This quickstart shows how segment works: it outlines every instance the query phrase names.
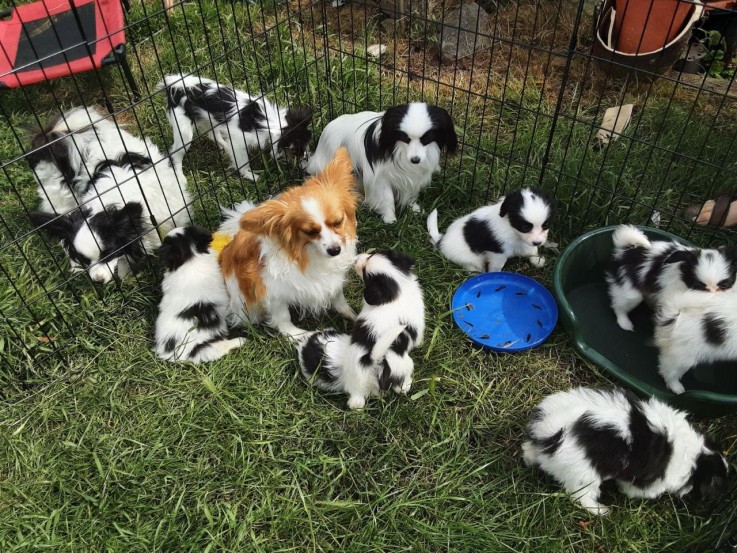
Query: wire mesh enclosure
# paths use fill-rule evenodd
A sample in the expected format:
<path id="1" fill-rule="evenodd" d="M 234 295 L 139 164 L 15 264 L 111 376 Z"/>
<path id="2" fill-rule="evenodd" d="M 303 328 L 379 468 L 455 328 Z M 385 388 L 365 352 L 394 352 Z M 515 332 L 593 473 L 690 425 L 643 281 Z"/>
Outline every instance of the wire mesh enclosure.
<path id="1" fill-rule="evenodd" d="M 119 321 L 153 320 L 161 272 L 150 247 L 127 279 L 114 278 L 106 284 L 93 282 L 88 271 L 72 271 L 66 250 L 30 217 L 45 200 L 32 166 L 38 158 L 54 159 L 54 148 L 65 134 L 37 134 L 51 122 L 66 123 L 72 107 L 90 107 L 89 122 L 73 131 L 80 157 L 85 158 L 83 134 L 105 152 L 105 142 L 94 129 L 107 123 L 128 147 L 130 135 L 144 140 L 131 153 L 149 158 L 152 164 L 112 187 L 131 186 L 147 196 L 142 170 L 156 174 L 154 192 L 166 205 L 162 217 L 151 216 L 145 233 L 159 237 L 169 225 L 193 222 L 215 230 L 225 209 L 244 199 L 258 201 L 303 180 L 300 159 L 289 156 L 276 160 L 269 149 L 251 155 L 249 167 L 259 177 L 254 182 L 232 167 L 226 146 L 219 148 L 205 131 L 197 130 L 179 171 L 172 159 L 183 152 L 169 150 L 180 130 L 167 119 L 167 93 L 160 84 L 167 75 L 199 76 L 217 80 L 282 107 L 311 107 L 312 146 L 327 123 L 339 115 L 422 100 L 445 108 L 452 115 L 459 138 L 458 153 L 444 158 L 441 169 L 420 199 L 425 212 L 443 205 L 443 215 L 451 218 L 520 186 L 539 185 L 555 196 L 559 207 L 552 238 L 563 245 L 580 233 L 607 224 L 627 222 L 658 226 L 701 245 L 726 243 L 734 237 L 719 221 L 698 226 L 684 210 L 727 195 L 724 219 L 728 218 L 731 195 L 737 195 L 737 88 L 734 62 L 737 22 L 734 2 L 677 2 L 682 18 L 647 12 L 644 20 L 667 22 L 661 43 L 645 48 L 645 33 L 635 35 L 629 54 L 616 50 L 624 26 L 615 18 L 634 13 L 634 2 L 574 0 L 478 0 L 470 3 L 453 0 L 352 0 L 338 7 L 322 0 L 244 2 L 212 0 L 132 0 L 124 3 L 122 28 L 110 28 L 88 6 L 106 13 L 108 0 L 64 3 L 65 22 L 78 30 L 61 29 L 57 6 L 48 0 L 38 4 L 43 22 L 35 26 L 20 25 L 12 53 L 7 37 L 0 39 L 0 60 L 5 72 L 0 75 L 0 298 L 0 389 L 16 391 L 44 381 L 49 373 L 96 361 L 111 345 L 144 339 Z M 18 0 L 0 0 L 4 15 L 0 23 L 17 22 Z M 42 76 L 33 84 L 11 80 L 29 71 Z M 74 201 L 89 206 L 99 199 L 100 189 Z M 72 64 L 80 58 L 96 60 L 83 68 Z M 88 181 L 97 168 L 82 164 Z M 719 532 L 721 547 L 734 530 Z M 22 46 L 26 53 L 20 64 L 14 53 Z M 140 239 L 134 235 L 121 249 Z"/>

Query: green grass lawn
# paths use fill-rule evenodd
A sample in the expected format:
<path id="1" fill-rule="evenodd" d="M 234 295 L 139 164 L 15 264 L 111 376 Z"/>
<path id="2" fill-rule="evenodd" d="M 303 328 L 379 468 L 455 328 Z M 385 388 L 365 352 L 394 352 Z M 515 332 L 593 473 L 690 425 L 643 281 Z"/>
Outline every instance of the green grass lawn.
<path id="1" fill-rule="evenodd" d="M 674 498 L 645 502 L 616 497 L 615 510 L 605 518 L 591 519 L 549 480 L 520 466 L 519 450 L 527 415 L 543 395 L 575 385 L 608 385 L 607 378 L 575 355 L 570 339 L 559 329 L 543 347 L 513 356 L 475 350 L 452 325 L 448 306 L 453 291 L 468 275 L 442 259 L 428 243 L 423 217 L 408 212 L 392 227 L 363 209 L 359 215 L 360 248 L 397 248 L 415 255 L 427 303 L 426 345 L 415 351 L 416 377 L 411 395 L 370 401 L 363 412 L 347 412 L 344 397 L 326 395 L 307 387 L 300 377 L 293 346 L 264 328 L 247 329 L 248 344 L 217 362 L 196 367 L 162 362 L 151 352 L 160 274 L 154 259 L 145 262 L 134 279 L 101 287 L 70 275 L 60 248 L 33 233 L 25 214 L 36 202 L 32 175 L 23 161 L 5 164 L 22 154 L 22 128 L 65 107 L 108 99 L 119 110 L 130 103 L 115 67 L 95 75 L 3 94 L 0 111 L 0 303 L 1 398 L 0 423 L 0 551 L 542 551 L 683 551 L 717 533 L 725 521 Z M 131 61 L 146 98 L 118 115 L 133 133 L 148 135 L 163 148 L 171 141 L 161 93 L 148 97 L 164 73 L 193 70 L 251 90 L 265 89 L 274 100 L 308 103 L 316 109 L 315 130 L 343 111 L 386 108 L 391 102 L 422 97 L 452 109 L 463 145 L 420 199 L 426 210 L 441 207 L 441 225 L 509 188 L 538 182 L 557 97 L 544 94 L 534 81 L 493 73 L 489 100 L 441 85 L 406 81 L 364 59 L 365 46 L 378 40 L 376 22 L 337 33 L 329 7 L 323 21 L 320 2 L 297 11 L 294 3 L 273 10 L 204 0 L 179 6 L 167 18 L 155 3 L 136 4 L 130 14 Z M 557 196 L 561 209 L 550 235 L 563 246 L 583 230 L 623 221 L 646 222 L 657 208 L 663 226 L 685 235 L 691 230 L 679 217 L 683 205 L 718 190 L 735 190 L 735 120 L 712 106 L 671 97 L 666 85 L 645 100 L 641 90 L 605 93 L 606 98 L 639 99 L 639 109 L 624 138 L 598 153 L 589 146 L 602 110 L 597 97 L 566 97 L 554 134 L 543 184 Z M 184 162 L 199 224 L 217 225 L 217 205 L 258 198 L 300 181 L 297 168 L 259 160 L 263 173 L 257 186 L 233 177 L 215 146 L 201 139 Z M 703 422 L 733 456 L 737 439 L 735 417 Z M 554 255 L 543 270 L 515 260 L 508 267 L 550 284 Z M 340 318 L 328 315 L 302 323 L 308 328 L 348 327 Z M 700 230 L 690 234 L 696 242 L 724 242 L 729 236 Z M 354 307 L 360 307 L 361 286 L 353 274 L 346 293 Z"/>

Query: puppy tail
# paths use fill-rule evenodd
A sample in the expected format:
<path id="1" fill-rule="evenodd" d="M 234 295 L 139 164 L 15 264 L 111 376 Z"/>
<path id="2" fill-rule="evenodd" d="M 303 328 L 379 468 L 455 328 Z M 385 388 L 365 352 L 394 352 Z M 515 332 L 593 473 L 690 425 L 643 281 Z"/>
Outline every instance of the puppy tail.
<path id="1" fill-rule="evenodd" d="M 371 358 L 374 365 L 382 362 L 395 340 L 404 332 L 406 325 L 397 325 L 380 337 L 378 339 L 371 352 Z"/>
<path id="2" fill-rule="evenodd" d="M 439 232 L 438 223 L 438 210 L 434 209 L 429 215 L 427 219 L 427 229 L 430 235 L 431 239 L 434 245 L 437 245 L 444 235 Z"/>
<path id="3" fill-rule="evenodd" d="M 220 206 L 224 216 L 223 221 L 217 231 L 230 236 L 234 236 L 238 231 L 240 227 L 240 219 L 243 214 L 255 207 L 255 203 L 245 200 L 235 205 L 232 209 Z"/>
<path id="4" fill-rule="evenodd" d="M 632 225 L 620 225 L 614 232 L 612 237 L 615 248 L 620 249 L 632 248 L 635 247 L 650 248 L 651 244 L 646 235 L 639 229 Z"/>

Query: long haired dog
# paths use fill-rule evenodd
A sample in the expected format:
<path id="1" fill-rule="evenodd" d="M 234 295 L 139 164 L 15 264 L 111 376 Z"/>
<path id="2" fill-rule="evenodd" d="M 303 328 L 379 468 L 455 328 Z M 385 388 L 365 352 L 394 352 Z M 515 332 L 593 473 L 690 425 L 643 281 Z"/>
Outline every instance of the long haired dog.
<path id="1" fill-rule="evenodd" d="M 702 363 L 737 360 L 737 294 L 701 294 L 689 292 L 665 295 L 656 312 L 654 336 L 654 341 L 659 350 L 659 371 L 669 389 L 676 394 L 681 394 L 686 390 L 680 380 L 692 367 Z"/>
<path id="2" fill-rule="evenodd" d="M 168 233 L 158 251 L 159 258 L 165 270 L 162 286 L 163 296 L 160 303 L 155 333 L 156 353 L 160 358 L 172 361 L 208 362 L 218 359 L 245 342 L 243 338 L 228 339 L 228 328 L 226 320 L 229 301 L 216 253 L 210 248 L 211 233 L 198 226 L 176 228 Z"/>
<path id="3" fill-rule="evenodd" d="M 107 159 L 116 159 L 126 154 L 147 157 L 157 161 L 161 158 L 158 148 L 148 140 L 134 136 L 105 117 L 93 107 L 75 107 L 52 119 L 42 128 L 36 129 L 31 139 L 31 150 L 27 159 L 39 185 L 40 211 L 51 213 L 65 213 L 78 206 L 89 189 L 89 184 L 96 167 Z M 182 187 L 185 182 L 182 175 Z"/>
<path id="4" fill-rule="evenodd" d="M 374 342 L 370 350 L 363 349 L 363 344 L 356 343 L 351 335 L 340 333 L 332 329 L 311 333 L 302 337 L 297 345 L 300 368 L 305 379 L 320 389 L 330 392 L 349 394 L 348 405 L 350 409 L 362 409 L 368 397 L 380 395 L 382 388 L 380 382 L 387 354 L 393 344 L 406 328 L 402 325 L 390 329 Z M 356 355 L 362 356 L 364 362 L 356 363 Z"/>
<path id="5" fill-rule="evenodd" d="M 608 508 L 600 503 L 600 486 L 606 481 L 615 481 L 620 491 L 631 498 L 655 498 L 665 493 L 672 493 L 681 496 L 688 494 L 697 499 L 716 494 L 723 488 L 729 465 L 715 446 L 689 423 L 685 414 L 653 398 L 643 402 L 632 394 L 618 389 L 606 390 L 577 388 L 549 395 L 533 410 L 527 430 L 528 438 L 522 445 L 523 459 L 527 466 L 537 466 L 550 475 L 585 508 L 594 514 L 607 514 Z"/>
<path id="6" fill-rule="evenodd" d="M 182 172 L 176 172 L 152 144 L 151 153 L 161 162 L 155 165 L 151 158 L 131 153 L 121 155 L 118 159 L 104 161 L 97 166 L 80 200 L 80 207 L 62 215 L 44 212 L 31 213 L 30 217 L 33 223 L 54 238 L 58 239 L 69 255 L 73 272 L 87 271 L 92 280 L 99 282 L 109 282 L 117 271 L 118 278 L 125 278 L 131 271 L 130 262 L 154 251 L 162 243 L 160 238 L 172 229 L 190 223 L 188 208 L 190 198 Z"/>
<path id="7" fill-rule="evenodd" d="M 311 135 L 309 128 L 312 115 L 311 109 L 302 107 L 282 108 L 271 103 L 263 95 L 255 96 L 220 84 L 213 80 L 197 76 L 168 75 L 159 86 L 166 89 L 168 107 L 167 116 L 173 131 L 172 156 L 181 161 L 193 138 L 195 128 L 213 140 L 230 158 L 232 167 L 248 180 L 256 181 L 258 176 L 252 172 L 249 161 L 249 150 L 266 150 L 270 148 L 275 159 L 281 158 L 285 150 L 302 159 L 308 147 Z"/>
<path id="8" fill-rule="evenodd" d="M 427 227 L 432 241 L 446 258 L 472 272 L 488 272 L 501 271 L 509 258 L 517 256 L 528 257 L 534 267 L 544 267 L 545 259 L 539 255 L 538 248 L 546 243 L 549 225 L 554 213 L 554 205 L 552 199 L 544 192 L 538 188 L 530 187 L 512 191 L 494 204 L 482 207 L 454 221 L 442 235 L 438 229 L 437 208 L 428 216 Z"/>
<path id="9" fill-rule="evenodd" d="M 331 306 L 347 318 L 356 318 L 343 293 L 343 284 L 356 254 L 356 209 L 355 182 L 347 149 L 341 148 L 324 170 L 301 186 L 293 187 L 241 214 L 237 231 L 220 256 L 222 270 L 230 297 L 230 311 L 233 322 L 264 322 L 286 335 L 296 337 L 304 332 L 292 323 L 289 308 L 294 307 L 303 312 L 319 312 Z M 224 227 L 233 228 L 233 221 L 226 221 Z"/>
<path id="10" fill-rule="evenodd" d="M 382 370 L 379 376 L 379 387 L 383 392 L 391 388 L 398 393 L 408 393 L 412 383 L 414 364 L 410 354 L 412 349 L 422 344 L 425 326 L 425 310 L 422 291 L 414 271 L 415 260 L 400 252 L 388 250 L 370 254 L 359 254 L 354 268 L 364 283 L 363 306 L 355 322 L 351 339 L 355 346 L 352 351 L 352 364 L 367 365 L 370 361 L 365 352 L 373 350 L 376 342 L 401 325 L 404 329 L 391 346 L 382 363 Z"/>
<path id="11" fill-rule="evenodd" d="M 308 173 L 315 174 L 322 170 L 330 161 L 336 150 L 342 145 L 348 148 L 355 171 L 362 183 L 366 204 L 380 215 L 385 223 L 396 222 L 395 201 L 401 206 L 409 206 L 416 212 L 420 210 L 417 200 L 421 189 L 430 184 L 433 172 L 438 171 L 441 150 L 446 149 L 450 154 L 457 150 L 457 137 L 451 117 L 446 110 L 420 102 L 393 107 L 385 112 L 365 112 L 343 115 L 330 122 L 324 129 L 315 152 L 305 167 Z"/>
<path id="12" fill-rule="evenodd" d="M 656 306 L 664 289 L 668 289 L 672 294 L 689 290 L 714 293 L 729 290 L 734 286 L 737 269 L 737 248 L 703 249 L 689 247 L 670 241 L 650 241 L 644 233 L 632 225 L 620 225 L 613 234 L 614 250 L 606 274 L 611 305 L 620 327 L 631 332 L 634 326 L 627 315 L 645 299 Z"/>

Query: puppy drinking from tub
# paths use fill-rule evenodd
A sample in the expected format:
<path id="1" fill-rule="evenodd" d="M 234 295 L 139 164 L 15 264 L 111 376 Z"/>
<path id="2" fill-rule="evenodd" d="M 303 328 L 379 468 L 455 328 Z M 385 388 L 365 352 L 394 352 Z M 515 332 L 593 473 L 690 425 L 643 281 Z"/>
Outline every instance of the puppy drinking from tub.
<path id="1" fill-rule="evenodd" d="M 512 191 L 495 203 L 478 209 L 454 221 L 443 234 L 438 229 L 438 209 L 431 212 L 427 220 L 427 228 L 433 243 L 447 259 L 472 272 L 492 272 L 501 271 L 510 257 L 528 257 L 533 267 L 543 267 L 546 260 L 539 255 L 539 247 L 547 243 L 549 225 L 554 214 L 554 203 L 551 197 L 539 188 L 529 187 Z"/>
<path id="2" fill-rule="evenodd" d="M 349 396 L 348 403 L 349 409 L 361 409 L 367 398 L 392 389 L 398 393 L 407 393 L 411 387 L 414 367 L 410 354 L 411 350 L 422 343 L 425 324 L 422 291 L 413 270 L 415 260 L 394 250 L 360 255 L 354 268 L 364 283 L 364 300 L 363 307 L 357 318 L 351 336 L 330 330 L 313 333 L 303 340 L 298 347 L 301 371 L 306 379 L 322 389 L 335 392 L 346 392 Z"/>
<path id="3" fill-rule="evenodd" d="M 592 514 L 605 515 L 609 508 L 600 503 L 601 485 L 607 481 L 615 481 L 620 491 L 632 498 L 655 498 L 666 493 L 702 499 L 718 494 L 724 486 L 728 471 L 727 461 L 711 441 L 689 423 L 684 412 L 676 410 L 654 398 L 646 401 L 620 389 L 601 390 L 577 388 L 555 393 L 545 398 L 533 411 L 527 430 L 528 438 L 522 445 L 523 458 L 527 467 L 538 467 L 551 476 L 577 501 Z"/>

